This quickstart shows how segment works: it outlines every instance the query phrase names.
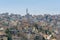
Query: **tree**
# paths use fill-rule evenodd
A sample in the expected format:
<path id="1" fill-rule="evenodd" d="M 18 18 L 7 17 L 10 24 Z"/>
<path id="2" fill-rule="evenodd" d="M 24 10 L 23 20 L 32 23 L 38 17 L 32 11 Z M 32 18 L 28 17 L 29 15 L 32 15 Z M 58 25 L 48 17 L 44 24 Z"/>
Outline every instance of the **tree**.
<path id="1" fill-rule="evenodd" d="M 51 32 L 49 30 L 45 30 L 45 34 L 49 34 L 50 36 Z"/>
<path id="2" fill-rule="evenodd" d="M 36 29 L 38 29 L 38 25 L 36 24 L 34 25 Z"/>
<path id="3" fill-rule="evenodd" d="M 44 40 L 46 39 L 42 36 L 37 36 L 33 39 L 36 40 Z"/>
<path id="4" fill-rule="evenodd" d="M 22 37 L 21 40 L 28 40 L 26 37 Z"/>
<path id="5" fill-rule="evenodd" d="M 5 33 L 7 34 L 8 40 L 12 40 L 12 36 L 9 29 L 6 29 Z"/>

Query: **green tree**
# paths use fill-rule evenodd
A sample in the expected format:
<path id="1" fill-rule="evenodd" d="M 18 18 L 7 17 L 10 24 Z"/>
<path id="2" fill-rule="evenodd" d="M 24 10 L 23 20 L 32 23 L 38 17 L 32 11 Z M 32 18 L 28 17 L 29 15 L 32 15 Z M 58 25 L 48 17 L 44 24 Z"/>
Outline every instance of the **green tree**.
<path id="1" fill-rule="evenodd" d="M 7 34 L 8 40 L 12 40 L 12 36 L 9 29 L 6 29 L 5 33 Z"/>
<path id="2" fill-rule="evenodd" d="M 36 29 L 38 29 L 38 25 L 36 24 L 34 25 Z"/>
<path id="3" fill-rule="evenodd" d="M 37 36 L 33 39 L 36 40 L 45 40 L 45 38 L 41 36 Z"/>
<path id="4" fill-rule="evenodd" d="M 44 30 L 45 32 L 45 34 L 49 34 L 50 36 L 51 32 L 48 30 Z"/>
<path id="5" fill-rule="evenodd" d="M 26 37 L 22 37 L 21 40 L 28 40 Z"/>

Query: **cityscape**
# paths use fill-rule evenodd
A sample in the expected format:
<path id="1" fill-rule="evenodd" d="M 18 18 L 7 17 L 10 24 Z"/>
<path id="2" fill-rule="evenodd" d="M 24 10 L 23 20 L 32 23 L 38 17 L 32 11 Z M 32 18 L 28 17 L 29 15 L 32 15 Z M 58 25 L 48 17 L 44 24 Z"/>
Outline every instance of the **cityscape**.
<path id="1" fill-rule="evenodd" d="M 19 14 L 12 14 L 14 13 L 9 14 L 8 12 L 0 14 L 0 40 L 60 40 L 60 14 L 58 15 L 52 15 L 48 14 L 40 15 L 30 15 L 28 11 L 28 9 L 26 9 L 26 15 L 22 16 Z"/>
<path id="2" fill-rule="evenodd" d="M 60 40 L 60 0 L 0 0 L 0 40 Z"/>

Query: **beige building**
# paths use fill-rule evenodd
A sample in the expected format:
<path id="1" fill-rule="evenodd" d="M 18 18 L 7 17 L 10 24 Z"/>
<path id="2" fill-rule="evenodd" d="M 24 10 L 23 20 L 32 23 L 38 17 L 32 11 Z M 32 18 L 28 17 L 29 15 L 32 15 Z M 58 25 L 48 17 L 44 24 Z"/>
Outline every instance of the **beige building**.
<path id="1" fill-rule="evenodd" d="M 12 36 L 12 40 L 21 40 L 21 38 L 17 36 Z"/>
<path id="2" fill-rule="evenodd" d="M 0 35 L 0 40 L 7 40 L 7 37 L 4 35 Z"/>
<path id="3" fill-rule="evenodd" d="M 4 34 L 4 29 L 2 28 L 0 28 L 0 40 L 7 40 L 7 37 L 5 33 Z"/>

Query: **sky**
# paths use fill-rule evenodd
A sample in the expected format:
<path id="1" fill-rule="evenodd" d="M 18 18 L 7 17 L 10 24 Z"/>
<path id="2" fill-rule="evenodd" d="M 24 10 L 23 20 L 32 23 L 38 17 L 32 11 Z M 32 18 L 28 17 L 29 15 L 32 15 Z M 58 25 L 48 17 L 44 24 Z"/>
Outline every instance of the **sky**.
<path id="1" fill-rule="evenodd" d="M 26 8 L 28 8 L 28 12 L 33 15 L 46 14 L 59 14 L 60 12 L 60 0 L 0 0 L 0 13 L 4 13 L 7 12 L 17 14 L 25 15 L 26 13 Z"/>

